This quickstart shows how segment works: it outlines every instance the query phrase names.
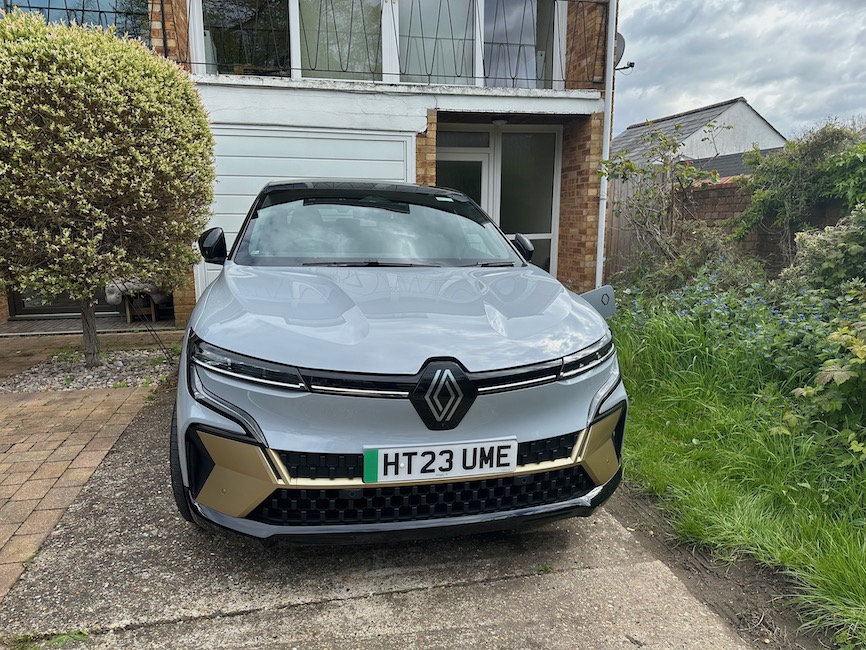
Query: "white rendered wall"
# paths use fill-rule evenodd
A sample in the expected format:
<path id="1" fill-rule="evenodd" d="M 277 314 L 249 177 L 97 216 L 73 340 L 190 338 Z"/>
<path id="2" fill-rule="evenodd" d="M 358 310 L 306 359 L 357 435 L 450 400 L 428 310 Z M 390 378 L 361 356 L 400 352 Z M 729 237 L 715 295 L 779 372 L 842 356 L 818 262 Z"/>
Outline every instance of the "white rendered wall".
<path id="1" fill-rule="evenodd" d="M 702 129 L 684 140 L 682 152 L 685 156 L 695 159 L 738 153 L 752 150 L 755 143 L 760 149 L 779 147 L 785 145 L 785 139 L 751 107 L 743 102 L 736 102 L 716 119 L 719 126 L 731 125 L 733 129 L 716 129 L 713 141 L 701 141 L 707 136 Z"/>

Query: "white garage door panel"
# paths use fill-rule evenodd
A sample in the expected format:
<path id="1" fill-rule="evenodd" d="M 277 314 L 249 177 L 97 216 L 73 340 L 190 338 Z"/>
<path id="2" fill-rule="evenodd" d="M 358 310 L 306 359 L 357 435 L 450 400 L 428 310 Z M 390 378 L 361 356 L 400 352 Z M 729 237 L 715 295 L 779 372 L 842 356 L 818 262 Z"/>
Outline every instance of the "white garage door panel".
<path id="1" fill-rule="evenodd" d="M 260 176 L 224 176 L 219 177 L 215 190 L 216 195 L 227 195 L 256 196 L 268 181 L 274 179 L 264 179 Z"/>
<path id="2" fill-rule="evenodd" d="M 394 161 L 378 161 L 351 159 L 331 160 L 318 159 L 234 157 L 216 157 L 217 175 L 256 175 L 269 180 L 275 180 L 287 178 L 328 178 L 335 177 L 377 180 L 402 180 L 405 172 L 405 164 L 402 160 Z"/>
<path id="3" fill-rule="evenodd" d="M 219 227 L 223 229 L 226 233 L 231 232 L 235 233 L 238 232 L 246 215 L 230 214 L 223 214 L 215 213 L 211 218 L 208 225 L 208 228 Z M 249 201 L 250 205 L 253 200 L 252 196 Z"/>
<path id="4" fill-rule="evenodd" d="M 258 192 L 245 195 L 224 195 L 216 194 L 213 209 L 215 214 L 237 215 L 242 218 L 246 215 Z"/>
<path id="5" fill-rule="evenodd" d="M 306 138 L 244 135 L 225 135 L 216 141 L 215 152 L 217 156 L 247 156 L 251 151 L 255 151 L 257 156 L 265 158 L 339 159 L 345 154 L 348 140 L 359 142 L 361 154 L 368 160 L 391 160 L 403 158 L 403 142 L 386 142 L 367 139 L 352 138 L 348 139 L 326 137 Z"/>

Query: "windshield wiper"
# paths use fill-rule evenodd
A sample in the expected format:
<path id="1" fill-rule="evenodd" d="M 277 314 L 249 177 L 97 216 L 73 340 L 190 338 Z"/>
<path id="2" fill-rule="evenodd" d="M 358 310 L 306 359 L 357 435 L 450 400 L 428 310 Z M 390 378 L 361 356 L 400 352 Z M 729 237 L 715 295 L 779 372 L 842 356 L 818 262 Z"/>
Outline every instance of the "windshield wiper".
<path id="1" fill-rule="evenodd" d="M 335 261 L 307 262 L 302 264 L 302 266 L 323 266 L 346 267 L 439 267 L 439 264 L 425 263 L 418 263 L 396 262 L 386 261 L 371 259 L 372 260 L 350 261 Z"/>
<path id="2" fill-rule="evenodd" d="M 465 267 L 512 267 L 516 265 L 516 263 L 512 261 L 496 261 L 494 262 L 477 262 L 469 264 L 459 265 Z"/>

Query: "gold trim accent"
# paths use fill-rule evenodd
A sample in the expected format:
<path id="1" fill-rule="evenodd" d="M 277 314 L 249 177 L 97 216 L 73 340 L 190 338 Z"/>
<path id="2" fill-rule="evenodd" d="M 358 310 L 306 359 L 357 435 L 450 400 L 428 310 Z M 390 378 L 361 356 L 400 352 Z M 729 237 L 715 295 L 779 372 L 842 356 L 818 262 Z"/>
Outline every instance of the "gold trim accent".
<path id="1" fill-rule="evenodd" d="M 587 433 L 580 456 L 580 461 L 590 477 L 596 485 L 602 485 L 611 479 L 619 468 L 619 463 L 613 442 L 613 435 L 622 413 L 621 407 L 604 418 L 592 424 Z"/>
<path id="2" fill-rule="evenodd" d="M 276 475 L 261 448 L 255 445 L 219 436 L 198 430 L 198 435 L 215 465 L 196 499 L 201 504 L 233 517 L 244 517 L 265 499 L 272 494 L 275 488 L 286 486 L 283 478 Z"/>

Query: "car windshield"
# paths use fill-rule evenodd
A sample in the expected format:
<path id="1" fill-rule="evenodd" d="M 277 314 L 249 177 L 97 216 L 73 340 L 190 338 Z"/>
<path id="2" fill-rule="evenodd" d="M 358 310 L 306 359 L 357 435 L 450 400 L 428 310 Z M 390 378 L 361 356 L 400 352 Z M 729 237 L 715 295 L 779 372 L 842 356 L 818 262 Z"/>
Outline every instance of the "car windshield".
<path id="1" fill-rule="evenodd" d="M 513 266 L 523 264 L 496 226 L 473 203 L 446 196 L 416 193 L 386 193 L 369 191 L 327 192 L 276 190 L 265 195 L 247 222 L 233 254 L 233 260 L 240 265 L 270 266 L 328 265 L 341 266 Z"/>

